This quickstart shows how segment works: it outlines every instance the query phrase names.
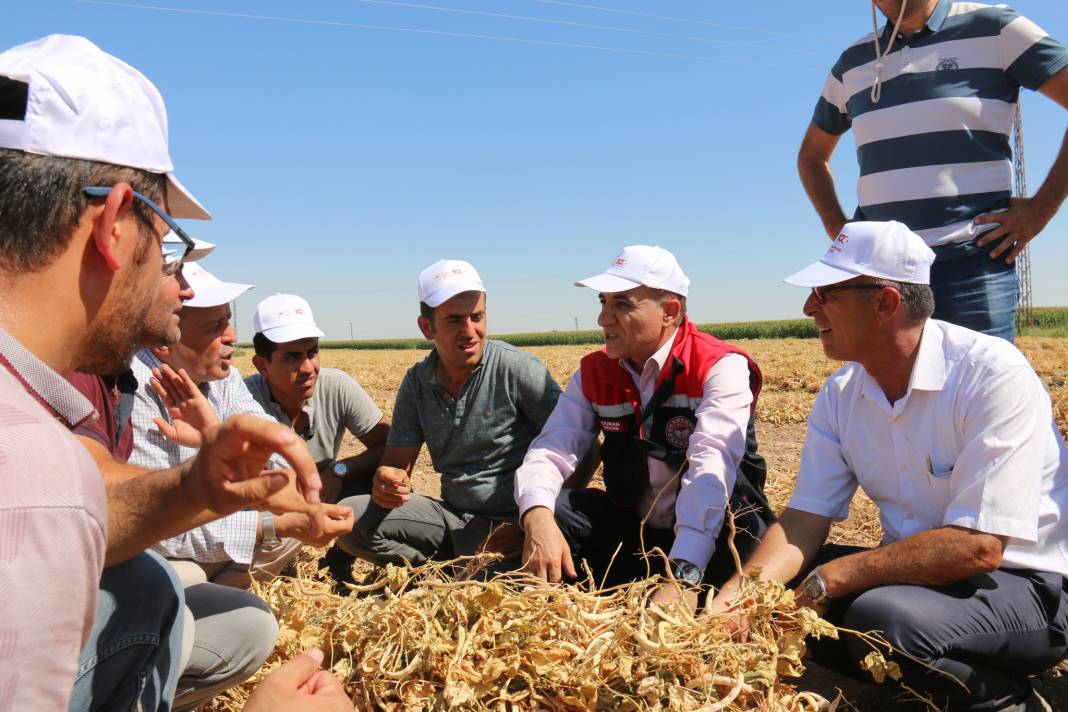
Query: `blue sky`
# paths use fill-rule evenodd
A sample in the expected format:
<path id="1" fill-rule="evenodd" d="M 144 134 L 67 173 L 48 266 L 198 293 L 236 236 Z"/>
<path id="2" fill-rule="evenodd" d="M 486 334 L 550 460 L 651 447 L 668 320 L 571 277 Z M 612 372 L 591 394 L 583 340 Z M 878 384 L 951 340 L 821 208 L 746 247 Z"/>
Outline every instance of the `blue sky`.
<path id="1" fill-rule="evenodd" d="M 708 0 L 423 0 L 401 1 L 159 0 L 90 3 L 71 0 L 7 0 L 0 36 L 4 48 L 52 32 L 82 34 L 141 70 L 160 88 L 170 112 L 171 152 L 180 178 L 216 216 L 212 223 L 187 222 L 191 233 L 221 245 L 203 264 L 223 279 L 258 285 L 237 303 L 240 336 L 251 337 L 251 314 L 258 300 L 278 290 L 305 295 L 329 338 L 367 338 L 416 335 L 418 271 L 441 257 L 468 259 L 479 269 L 488 289 L 491 333 L 595 327 L 596 296 L 571 284 L 603 269 L 625 243 L 655 243 L 674 251 L 691 280 L 690 313 L 700 322 L 796 317 L 805 294 L 780 278 L 821 255 L 826 239 L 796 177 L 795 154 L 827 71 L 845 46 L 871 29 L 867 1 L 727 3 Z M 1034 299 L 1038 305 L 1068 305 L 1067 207 L 1032 244 Z M 1042 96 L 1023 93 L 1028 184 L 1033 192 L 1043 180 L 1063 137 L 1066 114 Z M 1068 39 L 1068 2 L 1017 0 L 1012 5 L 1062 41 Z M 856 170 L 851 136 L 845 136 L 833 160 L 841 200 L 851 212 Z"/>

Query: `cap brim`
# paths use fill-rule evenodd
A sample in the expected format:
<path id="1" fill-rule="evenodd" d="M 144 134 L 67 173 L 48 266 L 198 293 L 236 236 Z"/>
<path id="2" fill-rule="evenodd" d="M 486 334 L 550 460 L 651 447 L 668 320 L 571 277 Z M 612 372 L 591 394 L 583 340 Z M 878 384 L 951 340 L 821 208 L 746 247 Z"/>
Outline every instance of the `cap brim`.
<path id="1" fill-rule="evenodd" d="M 324 338 L 326 334 L 313 324 L 292 324 L 269 329 L 261 332 L 267 339 L 276 344 L 285 343 L 310 338 Z"/>
<path id="2" fill-rule="evenodd" d="M 186 258 L 186 262 L 197 262 L 207 256 L 215 249 L 216 245 L 212 243 L 193 238 L 194 246 Z M 173 239 L 169 237 L 174 233 L 168 233 L 164 240 L 164 255 L 169 255 L 178 253 L 184 250 L 184 243 L 175 235 Z"/>
<path id="3" fill-rule="evenodd" d="M 211 215 L 192 195 L 181 183 L 172 172 L 168 172 L 166 176 L 168 180 L 167 201 L 168 213 L 175 218 L 211 220 Z"/>
<path id="4" fill-rule="evenodd" d="M 603 273 L 574 283 L 576 287 L 586 287 L 594 290 L 600 293 L 613 293 L 624 292 L 642 286 L 641 283 L 608 273 Z"/>
<path id="5" fill-rule="evenodd" d="M 782 281 L 797 286 L 811 288 L 834 284 L 859 276 L 858 272 L 852 272 L 818 261 L 799 271 L 787 277 Z"/>
<path id="6" fill-rule="evenodd" d="M 461 293 L 472 291 L 485 292 L 484 284 L 476 282 L 466 282 L 449 282 L 449 284 L 433 294 L 428 296 L 420 301 L 432 308 L 436 308 L 449 299 Z"/>
<path id="7" fill-rule="evenodd" d="M 205 289 L 197 291 L 194 297 L 184 303 L 185 306 L 198 308 L 219 306 L 233 301 L 240 295 L 253 288 L 254 285 L 222 282 L 218 282 Z"/>

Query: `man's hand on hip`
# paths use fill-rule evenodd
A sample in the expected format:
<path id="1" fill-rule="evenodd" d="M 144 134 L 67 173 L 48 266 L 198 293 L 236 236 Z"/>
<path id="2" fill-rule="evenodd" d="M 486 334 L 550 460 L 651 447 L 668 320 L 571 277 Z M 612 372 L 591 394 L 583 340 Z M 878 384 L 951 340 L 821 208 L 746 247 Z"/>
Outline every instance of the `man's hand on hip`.
<path id="1" fill-rule="evenodd" d="M 570 549 L 550 510 L 545 507 L 533 507 L 523 514 L 522 522 L 525 533 L 523 552 L 524 569 L 549 582 L 559 582 L 564 574 L 573 579 L 578 577 L 571 555 Z"/>
<path id="2" fill-rule="evenodd" d="M 192 501 L 222 516 L 261 504 L 272 495 L 285 489 L 291 479 L 283 472 L 263 470 L 271 454 L 279 453 L 291 464 L 296 474 L 295 483 L 317 534 L 322 532 L 323 518 L 319 504 L 320 479 L 315 465 L 303 441 L 286 426 L 249 415 L 239 415 L 205 431 L 203 446 L 182 477 L 182 486 Z"/>
<path id="3" fill-rule="evenodd" d="M 372 501 L 383 508 L 392 509 L 399 507 L 409 500 L 411 495 L 410 478 L 406 471 L 395 467 L 381 466 L 375 472 L 372 482 Z"/>
<path id="4" fill-rule="evenodd" d="M 1046 225 L 1052 217 L 1041 212 L 1032 198 L 1010 198 L 1011 206 L 1006 212 L 984 214 L 974 219 L 973 223 L 977 225 L 994 224 L 999 226 L 980 236 L 976 243 L 979 247 L 1001 240 L 989 253 L 992 259 L 1004 256 L 1005 262 L 1010 265 L 1028 244 Z"/>

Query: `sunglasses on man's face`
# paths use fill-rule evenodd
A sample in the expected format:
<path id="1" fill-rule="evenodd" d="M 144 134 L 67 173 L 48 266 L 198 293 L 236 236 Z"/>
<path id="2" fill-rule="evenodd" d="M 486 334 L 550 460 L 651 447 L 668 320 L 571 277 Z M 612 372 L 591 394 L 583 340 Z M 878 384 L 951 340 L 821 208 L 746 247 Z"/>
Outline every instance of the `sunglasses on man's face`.
<path id="1" fill-rule="evenodd" d="M 186 234 L 173 218 L 151 199 L 139 192 L 133 190 L 133 196 L 161 218 L 174 234 L 178 236 L 184 245 L 184 249 L 177 251 L 168 250 L 163 244 L 163 276 L 176 275 L 195 246 L 194 240 Z M 95 186 L 84 188 L 84 193 L 91 197 L 103 198 L 108 196 L 113 187 Z"/>
<path id="2" fill-rule="evenodd" d="M 827 299 L 827 295 L 836 291 L 861 290 L 867 290 L 884 289 L 884 285 L 870 284 L 857 284 L 853 285 L 834 285 L 822 287 L 813 287 L 811 292 L 817 303 L 821 304 L 825 304 Z"/>

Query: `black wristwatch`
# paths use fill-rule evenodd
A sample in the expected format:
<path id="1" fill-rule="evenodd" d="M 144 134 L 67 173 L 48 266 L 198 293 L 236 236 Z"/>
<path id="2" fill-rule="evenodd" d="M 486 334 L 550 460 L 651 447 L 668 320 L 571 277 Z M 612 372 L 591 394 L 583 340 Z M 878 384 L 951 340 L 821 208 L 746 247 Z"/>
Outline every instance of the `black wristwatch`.
<path id="1" fill-rule="evenodd" d="M 689 587 L 696 588 L 700 587 L 703 582 L 704 576 L 704 570 L 692 563 L 688 561 L 680 559 L 674 559 L 670 561 L 670 568 L 673 578 L 679 582 Z"/>
<path id="2" fill-rule="evenodd" d="M 816 605 L 824 605 L 831 599 L 826 582 L 821 575 L 817 567 L 800 584 L 799 589 L 802 595 Z"/>

